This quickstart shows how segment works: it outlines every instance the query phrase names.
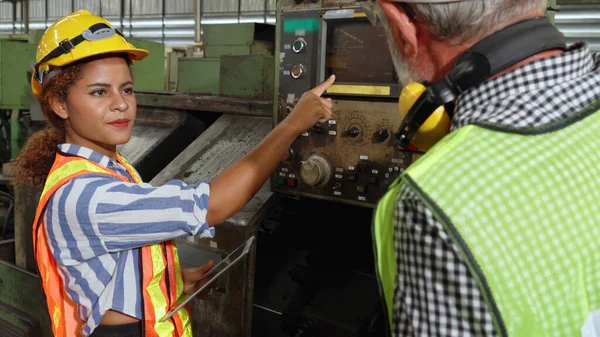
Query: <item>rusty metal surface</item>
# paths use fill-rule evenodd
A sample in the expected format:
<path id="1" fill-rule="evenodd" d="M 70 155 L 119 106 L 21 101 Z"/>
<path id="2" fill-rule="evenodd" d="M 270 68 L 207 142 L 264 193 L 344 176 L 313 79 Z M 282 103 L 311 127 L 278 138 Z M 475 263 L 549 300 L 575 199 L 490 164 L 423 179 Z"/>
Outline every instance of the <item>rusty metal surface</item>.
<path id="1" fill-rule="evenodd" d="M 205 179 L 211 179 L 252 150 L 268 133 L 272 127 L 272 119 L 241 116 L 223 115 L 214 123 L 185 150 L 150 182 L 154 185 L 160 185 L 172 179 L 179 179 L 191 185 Z M 224 282 L 225 294 L 214 300 L 198 301 L 191 306 L 194 335 L 209 337 L 249 337 L 251 332 L 252 306 L 253 302 L 255 259 L 256 248 L 254 246 L 246 263 L 235 266 L 226 275 Z M 258 230 L 258 226 L 274 202 L 268 181 L 250 202 L 237 214 L 224 223 L 216 226 L 216 235 L 214 239 L 194 239 L 195 245 L 205 250 L 223 255 L 230 253 Z"/>
<path id="2" fill-rule="evenodd" d="M 37 204 L 41 194 L 41 189 L 27 184 L 23 184 L 19 183 L 14 186 L 14 202 L 15 206 L 14 213 L 15 247 L 16 261 L 16 265 L 20 268 L 36 273 L 37 267 L 33 252 L 33 248 L 32 225 L 34 221 Z"/>
<path id="3" fill-rule="evenodd" d="M 194 184 L 201 180 L 212 179 L 226 168 L 250 152 L 268 133 L 272 127 L 271 119 L 225 115 L 221 117 L 151 181 L 151 184 L 158 185 L 163 184 L 172 179 L 179 179 L 189 184 Z M 268 181 L 257 194 L 243 210 L 231 218 L 227 223 L 237 226 L 246 226 L 253 222 L 254 217 L 271 196 Z"/>
<path id="4" fill-rule="evenodd" d="M 150 154 L 155 148 L 185 122 L 185 113 L 172 110 L 163 110 L 151 108 L 139 108 L 135 124 L 132 130 L 132 135 L 130 141 L 125 144 L 118 146 L 119 151 L 133 166 L 137 166 L 143 158 Z"/>
<path id="5" fill-rule="evenodd" d="M 139 107 L 150 107 L 205 112 L 212 112 L 259 117 L 272 117 L 273 105 L 272 100 L 218 96 L 195 94 L 160 92 L 141 91 L 136 93 L 137 103 Z"/>

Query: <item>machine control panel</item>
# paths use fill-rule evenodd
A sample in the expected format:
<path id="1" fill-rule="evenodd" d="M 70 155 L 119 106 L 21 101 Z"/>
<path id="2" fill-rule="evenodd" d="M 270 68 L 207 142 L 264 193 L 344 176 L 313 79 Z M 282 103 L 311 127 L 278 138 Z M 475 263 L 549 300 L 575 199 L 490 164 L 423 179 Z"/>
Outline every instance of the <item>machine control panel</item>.
<path id="1" fill-rule="evenodd" d="M 293 143 L 286 158 L 280 162 L 272 181 L 272 190 L 280 194 L 318 198 L 370 207 L 374 206 L 394 180 L 422 154 L 401 149 L 395 143 L 394 135 L 401 121 L 398 109 L 398 83 L 383 31 L 369 23 L 366 17 L 354 3 L 333 8 L 311 1 L 300 2 L 284 0 L 277 25 L 280 32 L 279 83 L 278 110 L 275 116 L 275 124 L 287 117 L 303 94 L 332 74 L 336 74 L 336 82 L 324 95 L 333 99 L 333 118 L 325 123 L 319 123 L 303 134 Z"/>

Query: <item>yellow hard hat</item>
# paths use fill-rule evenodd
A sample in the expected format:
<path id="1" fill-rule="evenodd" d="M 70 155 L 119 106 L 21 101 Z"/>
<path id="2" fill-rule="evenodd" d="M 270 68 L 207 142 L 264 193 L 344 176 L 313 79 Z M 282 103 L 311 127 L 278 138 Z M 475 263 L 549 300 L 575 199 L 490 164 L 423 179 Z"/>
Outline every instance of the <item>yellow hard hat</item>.
<path id="1" fill-rule="evenodd" d="M 32 90 L 35 96 L 40 96 L 44 75 L 57 68 L 62 67 L 79 60 L 92 56 L 111 53 L 127 53 L 131 60 L 142 60 L 148 55 L 148 51 L 136 48 L 126 40 L 124 36 L 107 21 L 101 17 L 92 14 L 86 10 L 79 10 L 58 20 L 46 30 L 39 43 L 37 50 L 36 63 L 32 72 Z"/>

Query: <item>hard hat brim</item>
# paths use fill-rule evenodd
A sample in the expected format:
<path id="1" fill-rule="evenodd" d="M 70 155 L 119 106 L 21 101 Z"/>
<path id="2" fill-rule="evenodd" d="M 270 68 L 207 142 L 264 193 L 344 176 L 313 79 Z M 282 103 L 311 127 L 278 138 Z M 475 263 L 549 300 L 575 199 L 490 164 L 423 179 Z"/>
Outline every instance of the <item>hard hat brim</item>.
<path id="1" fill-rule="evenodd" d="M 128 54 L 131 60 L 136 61 L 142 60 L 147 57 L 150 53 L 146 50 L 137 48 L 120 48 L 112 49 L 103 51 L 99 51 L 95 53 L 78 53 L 72 56 L 70 60 L 65 63 L 64 60 L 57 59 L 53 60 L 47 62 L 47 64 L 55 67 L 62 67 L 74 62 L 80 61 L 89 57 L 104 55 L 113 54 Z"/>
<path id="2" fill-rule="evenodd" d="M 146 50 L 137 48 L 133 48 L 131 49 L 117 50 L 110 52 L 113 53 L 126 53 L 132 56 L 131 59 L 135 61 L 139 61 L 145 59 L 149 54 L 150 53 Z"/>

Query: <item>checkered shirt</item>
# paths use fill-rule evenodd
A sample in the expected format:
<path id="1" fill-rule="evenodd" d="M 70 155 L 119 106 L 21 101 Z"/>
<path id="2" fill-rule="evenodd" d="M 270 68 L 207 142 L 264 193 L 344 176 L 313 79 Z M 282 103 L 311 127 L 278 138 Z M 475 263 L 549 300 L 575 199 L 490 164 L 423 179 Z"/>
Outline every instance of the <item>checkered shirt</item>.
<path id="1" fill-rule="evenodd" d="M 394 215 L 394 245 L 398 270 L 394 293 L 393 322 L 393 337 L 497 336 L 490 314 L 475 280 L 470 273 L 458 249 L 430 210 L 421 201 L 410 187 L 403 185 L 398 195 Z M 600 54 L 592 53 L 586 44 L 580 42 L 570 47 L 566 53 L 536 61 L 465 92 L 457 101 L 452 127 L 454 131 L 471 123 L 484 121 L 515 127 L 536 127 L 568 117 L 600 99 Z"/>

